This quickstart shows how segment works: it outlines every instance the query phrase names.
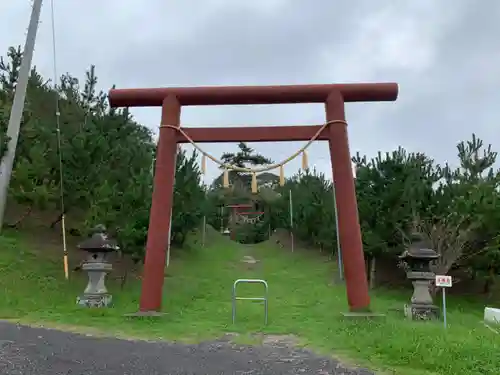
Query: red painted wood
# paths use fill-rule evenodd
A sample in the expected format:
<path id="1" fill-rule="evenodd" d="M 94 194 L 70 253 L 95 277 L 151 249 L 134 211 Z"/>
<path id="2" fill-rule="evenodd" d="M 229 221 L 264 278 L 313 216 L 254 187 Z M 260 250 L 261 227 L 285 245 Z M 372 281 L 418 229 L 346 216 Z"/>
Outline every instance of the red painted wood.
<path id="1" fill-rule="evenodd" d="M 163 106 L 161 124 L 166 124 L 179 126 L 181 105 L 277 104 L 286 103 L 326 103 L 326 120 L 345 120 L 344 103 L 363 101 L 395 101 L 398 95 L 398 85 L 394 83 L 368 83 L 362 84 L 273 86 L 248 87 L 207 87 L 140 89 L 114 89 L 109 91 L 109 103 L 113 107 Z M 368 309 L 370 303 L 361 236 L 347 134 L 346 124 L 333 124 L 319 136 L 319 140 L 328 140 L 329 142 L 338 209 L 339 236 L 344 265 L 348 303 L 351 310 L 361 310 Z M 172 207 L 176 144 L 186 142 L 183 136 L 173 128 L 160 128 L 160 134 L 155 171 L 154 187 L 148 234 L 140 307 L 141 311 L 157 311 L 161 309 L 162 291 L 164 279 L 164 268 L 170 222 L 170 216 Z M 266 127 L 219 128 L 185 128 L 186 132 L 196 142 L 225 142 L 302 141 L 310 139 L 319 128 L 315 126 L 300 126 Z M 232 205 L 232 216 L 240 209 L 252 205 Z"/>
<path id="2" fill-rule="evenodd" d="M 192 140 L 197 143 L 237 142 L 270 142 L 293 141 L 307 141 L 311 139 L 321 127 L 320 125 L 305 125 L 301 126 L 267 126 L 249 127 L 207 128 L 197 128 L 183 127 L 183 129 Z M 326 129 L 320 135 L 317 140 L 324 141 L 329 140 L 329 135 Z M 177 138 L 178 143 L 186 143 L 189 141 L 178 131 Z M 330 126 L 337 126 L 335 124 Z"/>
<path id="3" fill-rule="evenodd" d="M 398 85 L 394 83 L 355 83 L 351 84 L 326 84 L 304 85 L 258 86 L 231 86 L 197 87 L 149 88 L 127 89 L 110 89 L 108 96 L 111 107 L 140 107 L 161 106 L 164 98 L 169 95 L 175 95 L 183 106 L 204 105 L 238 105 L 261 104 L 286 104 L 309 103 L 324 103 L 330 92 L 336 91 L 341 93 L 345 102 L 392 101 L 396 100 L 398 95 Z"/>
<path id="4" fill-rule="evenodd" d="M 173 199 L 173 192 L 176 155 L 176 130 L 169 128 L 161 128 L 160 133 L 155 168 L 154 185 L 150 215 L 144 269 L 140 302 L 140 311 L 161 311 L 166 252 L 169 242 L 169 232 Z M 165 98 L 162 110 L 162 121 L 177 125 L 180 123 L 180 116 L 181 106 L 175 97 L 171 96 Z"/>
<path id="5" fill-rule="evenodd" d="M 338 226 L 346 285 L 348 302 L 351 312 L 369 309 L 370 302 L 364 256 L 355 189 L 346 125 L 341 123 L 340 125 L 329 128 L 330 139 L 329 143 L 333 177 L 334 178 L 338 217 Z M 344 102 L 340 93 L 331 93 L 326 103 L 326 120 L 345 120 Z"/>

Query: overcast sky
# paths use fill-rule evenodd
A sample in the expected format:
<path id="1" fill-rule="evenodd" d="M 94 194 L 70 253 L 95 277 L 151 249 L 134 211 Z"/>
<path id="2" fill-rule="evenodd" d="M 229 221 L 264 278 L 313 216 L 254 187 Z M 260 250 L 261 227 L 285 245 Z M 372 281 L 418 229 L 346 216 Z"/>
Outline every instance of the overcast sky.
<path id="1" fill-rule="evenodd" d="M 500 106 L 500 1 L 456 0 L 201 0 L 105 0 L 55 0 L 59 73 L 68 72 L 81 78 L 91 63 L 96 65 L 101 88 L 107 90 L 114 83 L 118 88 L 216 85 L 257 85 L 394 81 L 400 84 L 400 98 L 394 103 L 352 103 L 347 106 L 351 151 L 373 156 L 378 150 L 389 151 L 400 145 L 409 150 L 425 152 L 440 162 L 456 160 L 456 142 L 469 138 L 473 132 L 499 150 Z M 187 126 L 270 125 L 319 124 L 324 121 L 324 109 L 321 104 L 305 105 L 194 107 L 183 108 L 182 121 Z M 3 55 L 9 46 L 23 44 L 31 8 L 29 0 L 3 0 L 0 6 L 0 50 Z M 45 0 L 33 61 L 45 76 L 50 77 L 52 69 L 50 14 L 50 1 Z M 277 161 L 284 159 L 300 147 L 302 143 L 256 144 L 251 147 Z M 319 170 L 331 175 L 327 144 L 319 141 L 311 148 L 309 159 Z M 160 119 L 160 110 L 156 108 L 132 110 L 138 121 L 156 130 Z M 236 148 L 234 144 L 212 145 L 203 146 L 216 156 Z M 286 169 L 288 174 L 297 170 L 300 164 L 299 159 Z M 209 164 L 209 178 L 216 175 L 217 167 Z"/>

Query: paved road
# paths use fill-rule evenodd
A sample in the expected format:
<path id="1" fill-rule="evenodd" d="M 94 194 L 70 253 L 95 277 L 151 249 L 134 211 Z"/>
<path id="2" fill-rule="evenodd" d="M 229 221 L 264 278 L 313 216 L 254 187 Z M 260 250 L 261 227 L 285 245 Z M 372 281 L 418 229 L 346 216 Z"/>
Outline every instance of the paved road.
<path id="1" fill-rule="evenodd" d="M 5 375 L 136 375 L 219 375 L 223 374 L 234 375 L 279 375 L 292 374 L 351 375 L 374 375 L 366 370 L 348 370 L 331 360 L 317 357 L 308 352 L 272 347 L 235 346 L 224 342 L 213 342 L 191 345 L 129 341 L 107 338 L 90 337 L 53 330 L 26 327 L 0 322 L 0 374 Z"/>

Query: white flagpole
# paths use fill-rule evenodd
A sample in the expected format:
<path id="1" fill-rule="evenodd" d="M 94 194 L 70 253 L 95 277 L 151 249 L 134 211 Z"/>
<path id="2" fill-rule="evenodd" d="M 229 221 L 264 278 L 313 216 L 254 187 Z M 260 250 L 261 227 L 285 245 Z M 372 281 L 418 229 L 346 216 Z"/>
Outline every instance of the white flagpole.
<path id="1" fill-rule="evenodd" d="M 206 243 L 206 212 L 204 212 L 203 220 L 202 225 L 202 246 L 205 247 Z M 205 184 L 205 171 L 203 174 L 203 187 L 205 190 L 206 185 Z M 205 202 L 206 200 L 206 191 L 205 193 Z"/>
<path id="2" fill-rule="evenodd" d="M 170 216 L 170 221 L 168 238 L 167 253 L 166 266 L 168 269 L 170 262 L 170 256 L 171 240 L 172 224 L 172 220 L 173 202 L 174 204 L 173 199 L 172 202 L 172 206 Z M 174 190 L 175 188 L 175 178 L 177 162 L 177 157 L 180 150 L 180 147 L 181 146 L 177 145 L 175 157 L 174 168 Z"/>
<path id="3" fill-rule="evenodd" d="M 344 279 L 343 265 L 343 261 L 340 242 L 339 236 L 338 219 L 338 213 L 337 202 L 335 192 L 335 184 L 333 181 L 334 208 L 335 212 L 336 230 L 337 252 L 338 263 L 339 277 L 340 281 L 343 281 Z M 352 165 L 351 163 L 352 167 L 354 182 L 356 179 L 356 166 L 353 162 Z"/>
<path id="4" fill-rule="evenodd" d="M 294 244 L 293 225 L 293 210 L 292 195 L 292 191 L 290 188 L 289 193 L 289 197 L 290 215 L 290 228 L 291 242 L 292 252 L 294 252 Z"/>

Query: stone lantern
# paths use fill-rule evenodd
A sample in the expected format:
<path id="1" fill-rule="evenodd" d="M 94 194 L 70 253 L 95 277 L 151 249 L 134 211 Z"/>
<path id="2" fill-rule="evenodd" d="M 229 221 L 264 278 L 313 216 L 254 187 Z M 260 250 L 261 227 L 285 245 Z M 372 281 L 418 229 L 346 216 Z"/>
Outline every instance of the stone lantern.
<path id="1" fill-rule="evenodd" d="M 433 304 L 433 300 L 429 290 L 431 283 L 435 278 L 435 274 L 431 270 L 430 266 L 432 261 L 436 260 L 440 256 L 435 251 L 428 246 L 420 234 L 412 234 L 412 242 L 408 248 L 399 258 L 407 264 L 407 278 L 412 281 L 414 289 L 410 304 L 404 307 L 405 314 L 409 319 L 418 320 L 429 320 L 438 317 L 439 309 Z"/>
<path id="2" fill-rule="evenodd" d="M 104 225 L 98 225 L 94 228 L 92 236 L 80 243 L 78 248 L 89 253 L 87 258 L 82 265 L 81 270 L 88 272 L 88 283 L 83 295 L 77 298 L 77 304 L 88 307 L 106 307 L 110 305 L 112 301 L 112 297 L 108 292 L 105 283 L 106 276 L 112 269 L 112 265 L 107 259 L 109 253 L 119 250 L 119 247 L 115 241 L 109 238 Z"/>

